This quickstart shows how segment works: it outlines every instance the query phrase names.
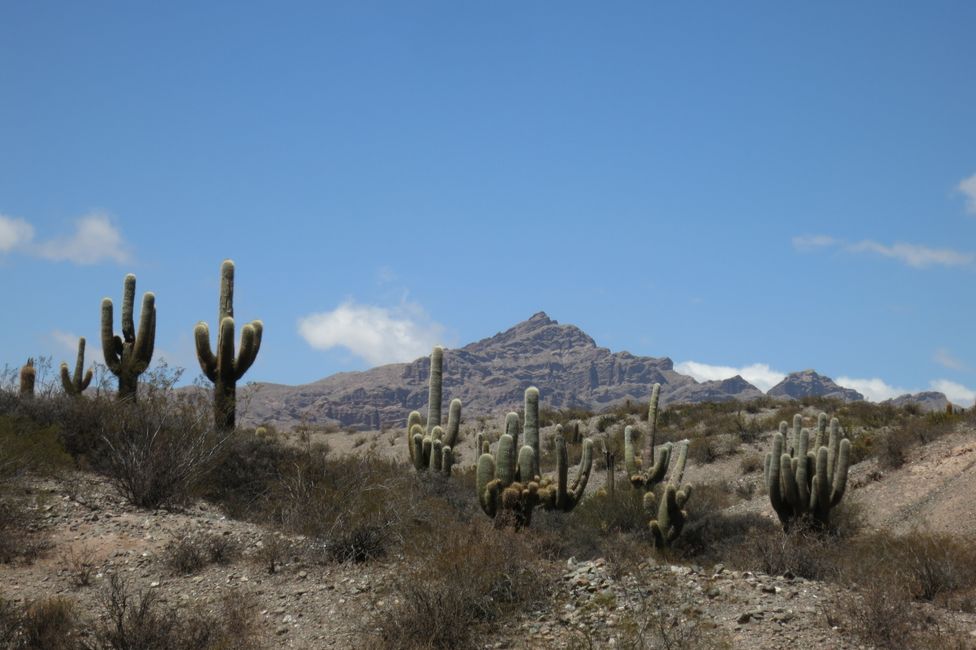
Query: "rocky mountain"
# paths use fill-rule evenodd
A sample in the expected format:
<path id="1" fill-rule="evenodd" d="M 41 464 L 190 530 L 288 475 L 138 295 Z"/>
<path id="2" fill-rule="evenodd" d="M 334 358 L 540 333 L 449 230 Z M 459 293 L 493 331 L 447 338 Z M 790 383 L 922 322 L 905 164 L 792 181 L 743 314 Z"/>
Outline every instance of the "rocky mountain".
<path id="1" fill-rule="evenodd" d="M 505 331 L 457 349 L 446 349 L 444 356 L 444 404 L 456 397 L 462 399 L 466 416 L 499 414 L 521 407 L 525 388 L 534 385 L 541 390 L 543 407 L 555 408 L 578 407 L 599 411 L 618 402 L 647 400 L 652 383 L 662 383 L 661 403 L 748 400 L 763 396 L 761 391 L 739 376 L 719 381 L 699 382 L 675 371 L 671 358 L 642 357 L 601 347 L 577 326 L 561 324 L 541 312 Z M 401 426 L 410 410 L 425 410 L 430 359 L 424 357 L 411 362 L 385 365 L 365 371 L 340 373 L 306 385 L 255 384 L 246 394 L 238 395 L 244 410 L 242 421 L 246 424 L 268 423 L 287 428 L 304 421 L 313 424 L 336 423 L 344 427 L 377 429 L 385 425 Z M 863 399 L 859 393 L 842 388 L 811 370 L 791 375 L 771 392 L 787 398 L 822 394 L 850 399 Z"/>
<path id="2" fill-rule="evenodd" d="M 902 395 L 898 397 L 886 400 L 882 403 L 897 407 L 901 407 L 910 404 L 916 404 L 922 411 L 931 412 L 937 411 L 944 412 L 949 402 L 948 398 L 941 392 L 930 391 L 918 392 L 920 393 Z"/>
<path id="3" fill-rule="evenodd" d="M 809 369 L 803 371 L 791 373 L 782 381 L 767 392 L 768 396 L 787 399 L 797 399 L 814 396 L 841 399 L 847 401 L 864 401 L 864 396 L 855 390 L 848 388 L 841 387 L 828 377 L 819 374 L 813 370 Z"/>

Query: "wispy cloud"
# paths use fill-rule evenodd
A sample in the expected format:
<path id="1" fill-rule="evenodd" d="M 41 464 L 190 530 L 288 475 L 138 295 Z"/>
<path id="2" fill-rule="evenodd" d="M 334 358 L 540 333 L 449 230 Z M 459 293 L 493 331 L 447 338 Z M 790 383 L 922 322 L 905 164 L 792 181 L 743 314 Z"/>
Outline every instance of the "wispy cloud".
<path id="1" fill-rule="evenodd" d="M 83 265 L 95 264 L 104 260 L 110 260 L 120 263 L 127 263 L 131 258 L 130 254 L 120 232 L 105 213 L 91 213 L 78 219 L 75 226 L 75 232 L 69 236 L 42 242 L 35 247 L 35 254 L 43 258 L 55 261 L 68 261 Z"/>
<path id="2" fill-rule="evenodd" d="M 946 368 L 954 370 L 966 370 L 967 366 L 960 360 L 955 357 L 945 348 L 938 348 L 932 357 L 934 361 Z"/>
<path id="3" fill-rule="evenodd" d="M 968 407 L 972 405 L 976 402 L 976 390 L 950 380 L 944 379 L 930 381 L 930 389 L 944 393 L 951 402 Z"/>
<path id="4" fill-rule="evenodd" d="M 7 253 L 13 250 L 24 247 L 32 241 L 34 234 L 34 229 L 32 225 L 25 220 L 20 218 L 16 218 L 0 214 L 0 253 Z"/>
<path id="5" fill-rule="evenodd" d="M 957 186 L 957 191 L 965 196 L 966 200 L 966 210 L 968 213 L 976 215 L 976 174 L 974 174 L 962 180 Z"/>
<path id="6" fill-rule="evenodd" d="M 0 214 L 0 254 L 18 251 L 32 256 L 55 261 L 67 261 L 82 265 L 94 264 L 106 260 L 124 263 L 131 261 L 129 249 L 120 232 L 107 214 L 94 212 L 83 216 L 75 221 L 75 231 L 69 235 L 34 243 L 35 229 L 31 223 L 24 219 L 11 217 Z"/>
<path id="7" fill-rule="evenodd" d="M 767 391 L 785 378 L 786 374 L 771 368 L 768 364 L 756 363 L 746 366 L 738 367 L 706 364 L 694 361 L 685 361 L 675 365 L 675 370 L 682 374 L 688 375 L 699 381 L 710 381 L 727 379 L 738 375 L 764 392 Z"/>
<path id="8" fill-rule="evenodd" d="M 433 346 L 441 341 L 445 327 L 433 321 L 419 304 L 403 302 L 398 307 L 390 308 L 359 304 L 349 300 L 331 311 L 311 314 L 299 320 L 298 328 L 300 334 L 312 348 L 327 350 L 341 346 L 373 365 L 409 361 L 428 354 Z"/>
<path id="9" fill-rule="evenodd" d="M 970 266 L 976 259 L 976 254 L 942 248 L 932 248 L 923 245 L 899 242 L 889 245 L 871 240 L 864 240 L 852 243 L 824 235 L 805 235 L 794 237 L 792 241 L 794 248 L 801 251 L 809 251 L 822 248 L 835 247 L 850 253 L 869 253 L 896 260 L 915 268 L 926 268 L 932 266 Z"/>
<path id="10" fill-rule="evenodd" d="M 854 389 L 863 395 L 868 401 L 875 402 L 879 402 L 906 394 L 915 391 L 891 385 L 879 378 L 855 378 L 844 376 L 835 378 L 835 383 L 842 387 Z"/>
<path id="11" fill-rule="evenodd" d="M 49 332 L 49 337 L 58 348 L 63 357 L 54 359 L 59 363 L 65 360 L 73 370 L 77 355 L 79 339 L 80 337 L 73 333 L 56 329 Z M 91 338 L 86 338 L 85 361 L 86 367 L 91 366 L 93 362 L 103 362 L 103 357 L 102 351 L 97 341 L 92 341 Z"/>

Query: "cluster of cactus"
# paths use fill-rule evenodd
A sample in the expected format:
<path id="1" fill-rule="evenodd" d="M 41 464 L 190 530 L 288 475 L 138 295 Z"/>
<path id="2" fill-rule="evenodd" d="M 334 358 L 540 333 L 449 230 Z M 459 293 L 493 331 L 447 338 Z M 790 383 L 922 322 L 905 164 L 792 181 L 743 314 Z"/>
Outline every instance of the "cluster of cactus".
<path id="1" fill-rule="evenodd" d="M 691 485 L 681 486 L 682 479 L 687 457 L 687 443 L 681 443 L 678 448 L 677 458 L 659 503 L 653 488 L 663 481 L 668 472 L 675 446 L 669 442 L 655 449 L 660 384 L 655 383 L 652 388 L 648 414 L 648 428 L 640 458 L 637 457 L 635 440 L 636 430 L 631 426 L 624 427 L 625 465 L 633 487 L 644 492 L 642 499 L 645 512 L 657 518 L 650 520 L 649 525 L 658 548 L 667 548 L 680 534 L 687 517 L 684 507 L 692 491 Z"/>
<path id="2" fill-rule="evenodd" d="M 28 358 L 27 362 L 21 367 L 19 375 L 19 393 L 22 398 L 30 398 L 34 396 L 36 376 L 36 371 L 33 358 Z"/>
<path id="3" fill-rule="evenodd" d="M 440 425 L 441 417 L 443 371 L 443 347 L 437 346 L 432 350 L 430 361 L 428 412 L 426 427 L 422 421 L 422 415 L 417 411 L 413 411 L 409 414 L 407 424 L 407 441 L 410 460 L 418 472 L 440 473 L 446 476 L 450 476 L 454 462 L 453 449 L 458 437 L 461 415 L 462 402 L 458 399 L 451 400 L 446 433 Z"/>
<path id="4" fill-rule="evenodd" d="M 124 280 L 122 312 L 122 336 L 115 335 L 113 329 L 113 304 L 110 298 L 103 298 L 101 309 L 101 340 L 106 367 L 118 378 L 118 396 L 120 400 L 136 398 L 138 378 L 148 367 L 153 354 L 156 324 L 155 296 L 151 291 L 144 294 L 138 332 L 134 327 L 133 308 L 136 285 L 136 276 L 128 273 Z"/>
<path id="5" fill-rule="evenodd" d="M 60 367 L 61 379 L 63 388 L 66 394 L 74 396 L 78 396 L 86 390 L 92 381 L 94 371 L 90 368 L 84 372 L 86 339 L 83 337 L 79 337 L 78 350 L 75 368 L 73 375 L 69 373 L 69 368 L 67 363 L 63 362 Z"/>
<path id="6" fill-rule="evenodd" d="M 765 458 L 765 480 L 771 503 L 785 530 L 789 531 L 796 522 L 807 521 L 823 530 L 827 527 L 831 508 L 839 504 L 845 493 L 850 457 L 850 441 L 843 437 L 837 417 L 830 420 L 828 433 L 828 416 L 822 412 L 818 418 L 817 431 L 813 449 L 809 450 L 810 432 L 802 427 L 802 415 L 795 414 L 792 433 L 786 422 L 781 422 L 779 432 L 774 434 L 772 451 Z"/>
<path id="7" fill-rule="evenodd" d="M 537 506 L 547 510 L 572 511 L 582 500 L 592 465 L 592 440 L 583 440 L 581 459 L 574 481 L 570 484 L 568 476 L 568 449 L 561 427 L 557 427 L 555 438 L 556 468 L 555 480 L 540 476 L 539 423 L 539 390 L 532 386 L 525 391 L 525 407 L 523 431 L 525 445 L 518 447 L 518 415 L 510 412 L 506 418 L 506 433 L 500 437 L 494 457 L 490 452 L 487 440 L 480 434 L 478 438 L 479 456 L 476 475 L 476 487 L 482 510 L 501 525 L 511 523 L 515 529 L 530 525 L 533 511 Z"/>
<path id="8" fill-rule="evenodd" d="M 193 328 L 198 360 L 203 373 L 214 385 L 214 417 L 216 429 L 223 431 L 234 430 L 236 422 L 236 384 L 255 361 L 261 345 L 263 324 L 259 319 L 243 325 L 238 355 L 234 354 L 235 325 L 233 316 L 234 262 L 228 259 L 221 264 L 217 346 L 215 355 L 211 348 L 209 327 L 206 322 L 201 321 Z"/>

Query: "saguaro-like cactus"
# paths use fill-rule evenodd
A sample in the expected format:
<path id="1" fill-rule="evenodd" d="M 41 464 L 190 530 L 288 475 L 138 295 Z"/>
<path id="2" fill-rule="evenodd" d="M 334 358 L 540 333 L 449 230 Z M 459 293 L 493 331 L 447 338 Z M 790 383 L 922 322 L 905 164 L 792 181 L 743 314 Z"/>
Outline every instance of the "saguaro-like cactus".
<path id="1" fill-rule="evenodd" d="M 650 521 L 649 525 L 655 540 L 655 546 L 660 549 L 667 548 L 680 534 L 687 517 L 684 507 L 693 490 L 691 485 L 681 486 L 687 455 L 687 443 L 680 445 L 676 462 L 657 508 L 657 518 Z M 653 513 L 656 499 L 653 491 L 647 491 L 642 499 L 646 513 Z"/>
<path id="2" fill-rule="evenodd" d="M 84 337 L 79 337 L 78 350 L 75 368 L 73 376 L 69 373 L 69 368 L 67 362 L 62 362 L 60 367 L 61 379 L 63 388 L 66 393 L 73 396 L 78 396 L 89 386 L 93 376 L 93 371 L 90 367 L 85 373 L 84 369 L 86 340 Z"/>
<path id="3" fill-rule="evenodd" d="M 411 412 L 408 417 L 407 430 L 408 451 L 412 462 L 418 473 L 429 470 L 449 476 L 454 462 L 453 450 L 459 431 L 462 405 L 460 399 L 453 399 L 450 404 L 446 433 L 441 426 L 442 381 L 443 377 L 443 348 L 437 345 L 432 351 L 430 361 L 428 416 L 426 426 L 422 425 L 422 415 L 417 411 Z"/>
<path id="4" fill-rule="evenodd" d="M 784 432 L 787 428 L 786 422 L 780 424 L 780 433 L 774 434 L 772 451 L 767 454 L 765 461 L 765 479 L 771 503 L 786 532 L 798 521 L 808 520 L 821 529 L 827 528 L 830 510 L 839 504 L 845 493 L 850 455 L 850 441 L 842 437 L 837 417 L 830 420 L 828 445 L 824 446 L 826 416 L 822 414 L 818 420 L 818 430 L 813 450 L 809 450 L 809 430 L 801 429 L 795 438 L 795 447 L 791 453 L 784 452 Z"/>
<path id="5" fill-rule="evenodd" d="M 115 335 L 113 329 L 113 304 L 110 298 L 104 298 L 101 307 L 101 338 L 104 357 L 107 367 L 118 379 L 118 399 L 135 399 L 138 385 L 138 377 L 148 368 L 153 354 L 156 324 L 155 296 L 151 291 L 144 294 L 138 332 L 134 327 L 133 308 L 136 285 L 136 276 L 128 273 L 124 280 L 122 312 L 122 336 Z"/>
<path id="6" fill-rule="evenodd" d="M 487 451 L 480 456 L 477 468 L 477 489 L 480 502 L 485 513 L 494 518 L 501 511 L 508 513 L 516 529 L 530 524 L 532 508 L 539 507 L 549 510 L 571 511 L 582 500 L 592 467 L 593 443 L 589 438 L 583 441 L 580 463 L 573 483 L 568 481 L 568 448 L 559 426 L 555 437 L 556 469 L 555 480 L 539 476 L 539 390 L 531 386 L 525 393 L 525 418 L 524 422 L 525 444 L 518 448 L 518 415 L 510 412 L 506 417 L 506 433 L 501 436 L 494 457 Z M 479 437 L 479 445 L 484 445 L 484 439 Z"/>
<path id="7" fill-rule="evenodd" d="M 644 440 L 644 444 L 640 459 L 637 456 L 635 439 L 638 433 L 631 425 L 624 428 L 624 455 L 625 467 L 633 487 L 641 489 L 650 490 L 664 479 L 670 463 L 673 444 L 667 443 L 655 450 L 657 420 L 660 389 L 660 384 L 655 383 L 652 388 L 648 417 L 648 430 Z"/>
<path id="8" fill-rule="evenodd" d="M 216 428 L 223 431 L 234 430 L 236 415 L 236 384 L 252 365 L 259 351 L 263 332 L 263 324 L 259 319 L 243 325 L 240 346 L 236 359 L 234 353 L 235 322 L 233 317 L 234 263 L 228 259 L 221 264 L 221 284 L 220 288 L 217 351 L 216 356 L 211 349 L 209 328 L 206 322 L 201 321 L 193 328 L 199 364 L 206 377 L 214 383 L 214 415 Z"/>
<path id="9" fill-rule="evenodd" d="M 33 358 L 28 358 L 27 362 L 21 367 L 19 375 L 19 393 L 22 398 L 31 398 L 34 396 L 36 376 L 36 371 Z"/>

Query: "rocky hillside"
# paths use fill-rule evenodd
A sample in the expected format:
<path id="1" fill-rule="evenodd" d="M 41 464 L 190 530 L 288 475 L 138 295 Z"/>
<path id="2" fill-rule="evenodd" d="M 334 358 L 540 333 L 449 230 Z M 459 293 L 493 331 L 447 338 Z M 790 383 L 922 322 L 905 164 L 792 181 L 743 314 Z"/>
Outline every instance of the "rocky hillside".
<path id="1" fill-rule="evenodd" d="M 847 401 L 862 401 L 865 397 L 855 390 L 839 386 L 831 379 L 819 374 L 813 370 L 809 369 L 803 371 L 791 373 L 782 381 L 768 391 L 768 396 L 790 399 L 799 399 L 805 397 L 821 397 L 841 399 Z"/>
<path id="2" fill-rule="evenodd" d="M 520 407 L 525 389 L 532 384 L 540 388 L 545 408 L 579 407 L 596 411 L 627 400 L 645 401 L 654 382 L 662 383 L 661 404 L 756 399 L 764 394 L 740 376 L 718 381 L 701 382 L 675 371 L 671 358 L 642 357 L 597 346 L 593 339 L 575 325 L 561 324 L 541 312 L 505 331 L 457 349 L 446 350 L 444 364 L 444 402 L 457 397 L 463 401 L 466 415 L 495 415 Z M 409 410 L 422 410 L 426 406 L 429 359 L 425 357 L 409 363 L 390 364 L 360 372 L 339 373 L 307 385 L 256 384 L 248 391 L 242 420 L 245 425 L 269 424 L 287 429 L 301 422 L 371 429 L 402 425 Z M 842 387 L 811 369 L 791 374 L 767 394 L 782 399 L 797 399 L 809 396 L 825 396 L 851 401 L 864 399 L 859 392 Z M 925 397 L 925 406 L 937 403 Z"/>

